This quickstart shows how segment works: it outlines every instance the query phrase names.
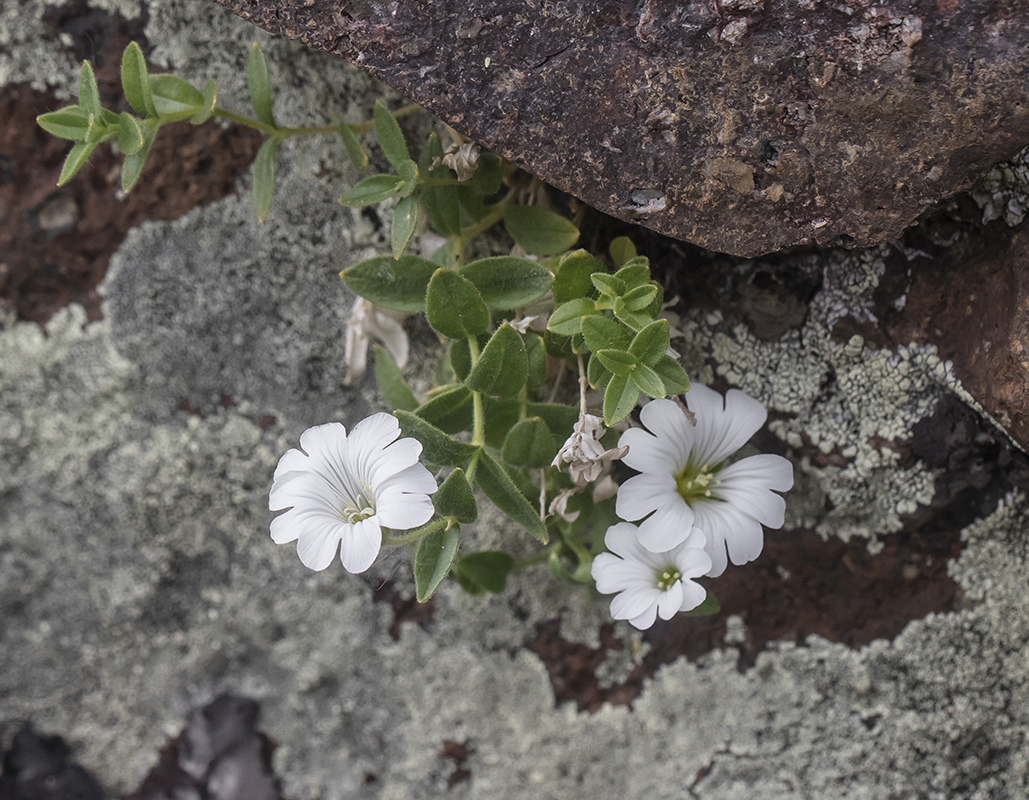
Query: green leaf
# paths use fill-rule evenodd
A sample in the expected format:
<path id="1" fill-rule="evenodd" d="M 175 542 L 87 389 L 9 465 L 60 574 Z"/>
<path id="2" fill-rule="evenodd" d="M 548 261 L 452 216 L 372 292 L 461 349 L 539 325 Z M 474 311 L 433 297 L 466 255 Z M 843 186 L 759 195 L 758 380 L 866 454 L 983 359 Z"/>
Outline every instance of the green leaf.
<path id="1" fill-rule="evenodd" d="M 403 435 L 414 438 L 422 444 L 423 448 L 422 456 L 426 461 L 443 466 L 466 465 L 481 448 L 455 439 L 439 428 L 414 413 L 398 409 L 393 412 L 399 422 Z"/>
<path id="2" fill-rule="evenodd" d="M 498 508 L 524 527 L 539 541 L 546 545 L 548 538 L 546 527 L 540 519 L 538 512 L 522 494 L 504 468 L 491 456 L 483 450 L 479 457 L 475 474 L 476 482 L 482 490 Z"/>
<path id="3" fill-rule="evenodd" d="M 76 174 L 87 162 L 89 156 L 97 145 L 96 143 L 80 142 L 73 145 L 65 160 L 57 182 L 57 186 L 62 186 Z"/>
<path id="4" fill-rule="evenodd" d="M 143 118 L 152 118 L 157 116 L 157 111 L 152 97 L 145 59 L 142 51 L 139 45 L 133 41 L 128 45 L 123 53 L 121 65 L 121 77 L 123 92 L 127 101 L 135 112 Z"/>
<path id="5" fill-rule="evenodd" d="M 426 312 L 429 323 L 435 330 L 451 339 L 477 335 L 486 331 L 490 323 L 489 311 L 475 286 L 464 277 L 454 272 L 442 268 L 435 271 L 429 282 L 426 297 Z"/>
<path id="6" fill-rule="evenodd" d="M 521 336 L 509 324 L 505 323 L 498 328 L 482 351 L 476 363 L 465 380 L 465 384 L 474 391 L 496 397 L 511 397 L 518 393 L 525 384 L 527 373 L 527 356 Z"/>
<path id="7" fill-rule="evenodd" d="M 273 196 L 275 159 L 276 150 L 280 140 L 274 136 L 267 139 L 259 150 L 252 167 L 252 197 L 255 213 L 258 221 L 263 223 L 269 212 Z"/>
<path id="8" fill-rule="evenodd" d="M 637 358 L 628 352 L 612 349 L 604 349 L 596 352 L 595 354 L 603 366 L 615 375 L 624 377 L 629 375 L 632 371 L 638 367 L 638 362 Z"/>
<path id="9" fill-rule="evenodd" d="M 578 408 L 567 404 L 549 403 L 528 403 L 526 408 L 527 414 L 539 417 L 546 423 L 555 437 L 562 443 L 571 435 L 573 427 L 578 420 Z"/>
<path id="10" fill-rule="evenodd" d="M 121 178 L 122 188 L 126 193 L 130 192 L 138 180 L 148 155 L 157 135 L 159 127 L 156 123 L 143 128 L 144 143 L 140 150 L 133 154 L 126 156 L 122 168 Z"/>
<path id="11" fill-rule="evenodd" d="M 406 249 L 415 231 L 418 220 L 418 199 L 412 196 L 400 199 L 395 208 L 391 225 L 391 242 L 394 259 L 399 259 Z"/>
<path id="12" fill-rule="evenodd" d="M 407 384 L 391 353 L 381 345 L 374 345 L 374 368 L 376 380 L 380 391 L 393 410 L 412 411 L 418 407 L 419 403 Z"/>
<path id="13" fill-rule="evenodd" d="M 484 592 L 499 593 L 505 589 L 508 575 L 514 566 L 514 560 L 509 554 L 499 551 L 485 551 L 462 556 L 454 565 L 455 579 L 469 594 L 478 595 Z"/>
<path id="14" fill-rule="evenodd" d="M 622 236 L 611 241 L 609 248 L 609 252 L 616 267 L 620 267 L 637 255 L 637 251 L 634 243 L 627 237 Z"/>
<path id="15" fill-rule="evenodd" d="M 579 231 L 571 221 L 553 212 L 534 206 L 512 205 L 504 211 L 504 225 L 510 236 L 527 252 L 536 255 L 555 255 L 571 248 L 579 238 Z"/>
<path id="16" fill-rule="evenodd" d="M 400 164 L 410 160 L 408 148 L 400 127 L 393 115 L 380 101 L 376 101 L 374 109 L 374 118 L 376 132 L 380 146 L 387 159 L 396 170 L 400 173 Z"/>
<path id="17" fill-rule="evenodd" d="M 95 73 L 89 61 L 84 61 L 80 70 L 79 83 L 79 104 L 87 115 L 92 115 L 99 119 L 102 115 L 103 110 L 100 101 L 98 88 Z"/>
<path id="18" fill-rule="evenodd" d="M 502 449 L 503 459 L 510 465 L 518 467 L 541 468 L 549 466 L 558 452 L 558 443 L 545 422 L 540 417 L 530 417 L 519 422 L 510 430 L 505 438 Z"/>
<path id="19" fill-rule="evenodd" d="M 420 198 L 430 225 L 444 236 L 451 237 L 460 233 L 460 204 L 455 185 L 428 186 L 423 183 L 420 188 Z M 419 175 L 431 179 L 452 179 L 449 169 L 441 165 L 432 168 L 434 160 L 443 156 L 443 149 L 437 134 L 433 132 L 429 137 L 419 159 Z"/>
<path id="20" fill-rule="evenodd" d="M 595 305 L 592 300 L 585 298 L 579 298 L 568 302 L 556 308 L 549 320 L 548 329 L 554 333 L 569 336 L 581 331 L 582 319 L 595 312 Z"/>
<path id="21" fill-rule="evenodd" d="M 605 425 L 610 427 L 628 416 L 637 403 L 640 391 L 626 376 L 614 375 L 608 385 L 605 391 L 603 406 Z"/>
<path id="22" fill-rule="evenodd" d="M 519 421 L 520 411 L 520 401 L 516 398 L 494 398 L 487 396 L 483 396 L 483 408 L 485 441 L 487 445 L 497 450 L 502 448 L 504 439 L 512 427 Z"/>
<path id="23" fill-rule="evenodd" d="M 120 130 L 118 136 L 118 147 L 121 152 L 126 155 L 131 155 L 138 152 L 144 146 L 144 139 L 142 131 L 136 119 L 127 113 L 123 111 L 120 116 Z"/>
<path id="24" fill-rule="evenodd" d="M 550 289 L 553 279 L 551 272 L 540 264 L 529 260 L 506 256 L 500 256 L 481 259 L 471 262 L 461 269 L 460 274 L 475 285 L 487 305 L 493 309 L 509 310 L 525 306 L 541 297 Z"/>
<path id="25" fill-rule="evenodd" d="M 600 314 L 593 314 L 582 319 L 581 332 L 591 352 L 595 352 L 604 349 L 628 350 L 633 335 L 621 324 L 615 320 Z"/>
<path id="26" fill-rule="evenodd" d="M 471 523 L 476 521 L 478 513 L 477 506 L 474 495 L 463 470 L 457 467 L 443 482 L 432 498 L 434 506 L 440 515 L 446 517 L 452 516 L 462 523 Z"/>
<path id="27" fill-rule="evenodd" d="M 356 135 L 350 125 L 337 120 L 338 130 L 349 158 L 351 162 L 357 169 L 361 170 L 367 167 L 369 162 L 368 156 Z"/>
<path id="28" fill-rule="evenodd" d="M 367 259 L 341 272 L 340 276 L 346 285 L 358 295 L 381 307 L 406 313 L 423 312 L 426 306 L 426 294 L 430 280 L 438 267 L 430 261 L 414 256 L 404 256 L 398 259 L 385 255 Z"/>
<path id="29" fill-rule="evenodd" d="M 470 188 L 476 192 L 481 197 L 488 198 L 497 193 L 501 188 L 503 177 L 503 167 L 500 159 L 496 154 L 487 152 L 480 152 L 475 173 L 470 182 Z"/>
<path id="30" fill-rule="evenodd" d="M 587 379 L 590 386 L 594 388 L 605 387 L 608 385 L 613 373 L 605 367 L 596 353 L 592 353 L 587 366 Z"/>
<path id="31" fill-rule="evenodd" d="M 548 329 L 544 331 L 543 338 L 545 348 L 548 354 L 555 358 L 572 358 L 575 354 L 572 349 L 571 340 L 571 335 L 557 334 Z"/>
<path id="32" fill-rule="evenodd" d="M 658 399 L 665 397 L 666 393 L 664 385 L 660 377 L 652 368 L 641 362 L 636 365 L 630 374 L 630 380 L 639 390 L 653 398 Z"/>
<path id="33" fill-rule="evenodd" d="M 704 601 L 699 605 L 693 609 L 684 613 L 688 616 L 707 616 L 717 614 L 721 609 L 720 603 L 715 595 L 709 589 Z"/>
<path id="34" fill-rule="evenodd" d="M 528 332 L 523 336 L 527 357 L 527 384 L 530 389 L 536 389 L 545 384 L 547 368 L 547 355 L 542 338 L 537 334 Z"/>
<path id="35" fill-rule="evenodd" d="M 416 598 L 419 603 L 424 603 L 430 598 L 449 573 L 458 550 L 460 529 L 456 524 L 447 529 L 446 519 L 432 522 L 432 530 L 419 539 L 414 558 L 414 573 L 416 588 Z"/>
<path id="36" fill-rule="evenodd" d="M 37 124 L 50 134 L 66 140 L 77 141 L 85 141 L 89 130 L 89 115 L 76 105 L 63 108 L 56 111 L 41 115 L 36 118 Z"/>
<path id="37" fill-rule="evenodd" d="M 602 272 L 591 274 L 591 281 L 598 291 L 607 296 L 613 298 L 625 293 L 626 289 L 625 283 L 621 279 L 609 274 Z"/>
<path id="38" fill-rule="evenodd" d="M 431 396 L 429 400 L 415 411 L 418 416 L 446 433 L 455 433 L 471 429 L 473 418 L 473 393 L 463 385 L 454 385 L 442 388 Z"/>
<path id="39" fill-rule="evenodd" d="M 553 286 L 553 291 L 555 303 L 560 304 L 578 298 L 594 296 L 596 292 L 590 276 L 599 270 L 603 269 L 603 265 L 594 257 L 585 250 L 580 249 L 563 256 L 557 268 Z"/>
<path id="40" fill-rule="evenodd" d="M 384 174 L 378 174 L 364 179 L 348 190 L 338 199 L 339 204 L 349 207 L 361 207 L 375 204 L 395 196 L 399 193 L 404 186 L 403 181 L 392 175 Z"/>
<path id="41" fill-rule="evenodd" d="M 275 123 L 273 114 L 269 78 L 266 60 L 262 50 L 257 42 L 253 42 L 248 53 L 247 72 L 248 89 L 251 103 L 259 121 L 274 127 Z"/>
<path id="42" fill-rule="evenodd" d="M 653 366 L 655 371 L 660 377 L 665 388 L 666 393 L 671 395 L 683 393 L 689 391 L 690 383 L 687 373 L 679 362 L 667 355 L 663 355 Z"/>
<path id="43" fill-rule="evenodd" d="M 417 180 L 419 172 L 418 166 L 414 161 L 407 159 L 399 163 L 396 167 L 402 182 L 399 192 L 400 196 L 406 198 L 412 194 L 417 185 Z"/>
<path id="44" fill-rule="evenodd" d="M 622 266 L 614 275 L 625 284 L 628 290 L 647 284 L 650 280 L 649 260 L 644 257 L 635 257 Z"/>
<path id="45" fill-rule="evenodd" d="M 205 101 L 203 94 L 191 84 L 186 81 L 171 74 L 164 73 L 148 77 L 154 105 L 159 115 L 173 115 L 188 112 L 192 115 L 198 112 L 204 107 Z"/>
<path id="46" fill-rule="evenodd" d="M 194 125 L 199 125 L 204 123 L 212 116 L 217 102 L 217 88 L 216 83 L 209 78 L 205 83 L 203 91 L 204 107 L 190 118 L 190 123 Z"/>
<path id="47" fill-rule="evenodd" d="M 619 297 L 614 300 L 613 310 L 617 318 L 623 322 L 634 331 L 640 331 L 654 320 L 644 314 L 633 311 L 627 308 L 623 298 Z"/>
<path id="48" fill-rule="evenodd" d="M 649 324 L 636 334 L 627 350 L 642 362 L 652 367 L 665 355 L 670 343 L 669 325 L 667 320 L 661 319 Z"/>
<path id="49" fill-rule="evenodd" d="M 457 380 L 464 381 L 471 369 L 471 358 L 468 338 L 453 340 L 448 355 L 450 364 Z M 482 334 L 477 337 L 477 346 L 479 351 L 484 348 L 489 340 L 489 335 Z"/>
<path id="50" fill-rule="evenodd" d="M 651 284 L 648 284 L 643 286 L 639 286 L 626 292 L 622 298 L 625 306 L 629 311 L 636 312 L 642 311 L 647 308 L 659 293 L 658 287 Z"/>

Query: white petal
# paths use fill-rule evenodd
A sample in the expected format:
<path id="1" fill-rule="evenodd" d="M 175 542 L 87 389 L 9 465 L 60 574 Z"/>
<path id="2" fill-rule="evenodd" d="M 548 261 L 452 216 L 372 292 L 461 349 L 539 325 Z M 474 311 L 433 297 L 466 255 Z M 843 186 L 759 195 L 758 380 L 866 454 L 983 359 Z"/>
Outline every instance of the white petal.
<path id="1" fill-rule="evenodd" d="M 630 619 L 644 613 L 651 606 L 656 606 L 662 592 L 652 585 L 647 587 L 642 587 L 625 590 L 616 595 L 611 601 L 611 615 L 616 619 Z"/>
<path id="2" fill-rule="evenodd" d="M 641 563 L 623 559 L 610 553 L 601 553 L 595 558 L 590 572 L 594 578 L 598 592 L 605 594 L 611 594 L 635 588 L 645 588 L 654 586 L 654 570 Z"/>
<path id="3" fill-rule="evenodd" d="M 618 442 L 619 447 L 627 446 L 629 450 L 621 460 L 628 466 L 643 473 L 666 473 L 671 474 L 679 471 L 685 464 L 685 457 L 680 461 L 679 455 L 681 448 L 668 441 L 664 441 L 640 428 L 631 428 L 622 434 Z"/>
<path id="4" fill-rule="evenodd" d="M 398 367 L 402 369 L 407 364 L 409 344 L 408 338 L 401 324 L 384 312 L 376 310 L 371 317 L 370 331 L 381 340 L 394 359 Z"/>
<path id="5" fill-rule="evenodd" d="M 657 437 L 660 447 L 673 456 L 677 470 L 684 466 L 695 443 L 696 428 L 678 404 L 668 399 L 659 399 L 649 403 L 640 411 L 640 419 L 647 429 Z"/>
<path id="6" fill-rule="evenodd" d="M 375 486 L 377 499 L 389 492 L 401 491 L 410 493 L 433 494 L 438 487 L 435 480 L 431 473 L 420 463 L 415 463 L 390 476 Z"/>
<path id="7" fill-rule="evenodd" d="M 714 576 L 721 574 L 725 566 L 725 552 L 727 547 L 731 562 L 738 565 L 750 562 L 759 555 L 763 547 L 763 531 L 758 521 L 727 503 L 716 501 L 698 503 L 695 509 L 697 516 L 697 525 L 708 537 L 707 551 L 712 560 L 712 568 L 707 575 Z"/>
<path id="8" fill-rule="evenodd" d="M 640 630 L 645 630 L 651 627 L 654 623 L 656 619 L 657 608 L 657 604 L 652 604 L 646 611 L 638 616 L 628 620 L 630 624 Z"/>
<path id="9" fill-rule="evenodd" d="M 725 468 L 718 477 L 723 480 L 727 475 L 735 477 L 745 478 L 775 491 L 787 491 L 792 488 L 794 481 L 793 465 L 789 460 L 781 456 L 769 454 L 761 454 L 742 459 Z"/>
<path id="10" fill-rule="evenodd" d="M 662 619 L 667 620 L 676 614 L 680 609 L 683 599 L 683 586 L 681 581 L 676 581 L 669 589 L 662 593 L 658 603 L 658 614 Z"/>
<path id="11" fill-rule="evenodd" d="M 341 538 L 344 534 L 343 528 L 350 527 L 341 521 L 324 519 L 319 523 L 313 524 L 303 531 L 298 539 L 297 546 L 298 555 L 305 566 L 316 571 L 324 570 L 332 561 Z"/>
<path id="12" fill-rule="evenodd" d="M 700 605 L 706 598 L 707 593 L 705 588 L 699 584 L 692 581 L 682 581 L 683 595 L 679 610 L 682 611 L 688 611 L 693 609 Z"/>
<path id="13" fill-rule="evenodd" d="M 719 487 L 715 495 L 737 509 L 773 529 L 779 528 L 784 524 L 785 506 L 785 501 L 781 496 L 766 489 L 732 484 Z"/>
<path id="14" fill-rule="evenodd" d="M 297 449 L 290 449 L 281 457 L 277 465 L 274 473 L 273 482 L 278 481 L 280 477 L 290 472 L 307 470 L 309 459 L 304 453 Z"/>
<path id="15" fill-rule="evenodd" d="M 299 537 L 301 529 L 297 522 L 295 512 L 291 510 L 272 519 L 270 526 L 271 537 L 275 543 L 280 544 L 287 543 L 295 540 Z"/>
<path id="16" fill-rule="evenodd" d="M 685 579 L 700 577 L 708 573 L 712 566 L 711 558 L 705 549 L 706 537 L 696 527 L 689 540 L 669 555 L 683 575 Z"/>
<path id="17" fill-rule="evenodd" d="M 759 430 L 767 417 L 767 411 L 760 402 L 737 390 L 730 390 L 724 399 L 718 392 L 699 384 L 694 384 L 686 396 L 687 405 L 697 416 L 696 441 L 690 460 L 698 466 L 718 464 L 737 450 Z"/>
<path id="18" fill-rule="evenodd" d="M 675 489 L 675 481 L 671 474 L 649 474 L 645 473 L 628 479 L 619 488 L 616 499 L 616 514 L 622 519 L 636 521 L 659 508 L 677 501 L 683 502 Z"/>
<path id="19" fill-rule="evenodd" d="M 639 524 L 638 540 L 643 547 L 653 553 L 665 553 L 685 541 L 690 535 L 693 527 L 695 516 L 694 512 L 678 495 L 674 495 L 674 500 L 670 500 Z"/>
<path id="20" fill-rule="evenodd" d="M 387 447 L 399 437 L 401 432 L 398 421 L 393 415 L 381 412 L 367 417 L 356 424 L 349 435 L 347 452 L 352 462 L 362 475 L 367 475 L 367 471 L 362 468 L 370 458 L 378 458 Z"/>
<path id="21" fill-rule="evenodd" d="M 342 538 L 340 549 L 340 557 L 344 567 L 347 571 L 356 574 L 366 571 L 374 562 L 381 547 L 381 528 L 378 519 L 374 516 L 352 525 L 347 525 L 348 529 Z"/>
<path id="22" fill-rule="evenodd" d="M 395 490 L 382 497 L 377 497 L 377 515 L 382 526 L 396 530 L 408 530 L 419 526 L 429 521 L 433 514 L 433 505 L 431 499 L 425 494 L 408 494 Z"/>
<path id="23" fill-rule="evenodd" d="M 327 453 L 336 453 L 340 443 L 347 440 L 346 428 L 340 423 L 334 422 L 308 428 L 301 434 L 300 443 L 302 450 L 310 456 L 323 455 Z"/>

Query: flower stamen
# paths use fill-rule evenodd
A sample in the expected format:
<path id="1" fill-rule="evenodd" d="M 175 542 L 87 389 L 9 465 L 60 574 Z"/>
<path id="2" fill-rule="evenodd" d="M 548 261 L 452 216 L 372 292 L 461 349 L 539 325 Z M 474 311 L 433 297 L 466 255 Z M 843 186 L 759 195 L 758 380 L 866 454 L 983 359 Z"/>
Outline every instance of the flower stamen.
<path id="1" fill-rule="evenodd" d="M 655 573 L 657 588 L 662 591 L 668 591 L 674 584 L 682 579 L 683 575 L 682 571 L 674 565 L 669 565 L 661 569 L 657 570 Z"/>
<path id="2" fill-rule="evenodd" d="M 711 486 L 721 483 L 714 479 L 718 469 L 712 469 L 707 465 L 696 467 L 689 464 L 676 476 L 676 489 L 678 493 L 688 505 L 703 498 L 713 498 Z"/>

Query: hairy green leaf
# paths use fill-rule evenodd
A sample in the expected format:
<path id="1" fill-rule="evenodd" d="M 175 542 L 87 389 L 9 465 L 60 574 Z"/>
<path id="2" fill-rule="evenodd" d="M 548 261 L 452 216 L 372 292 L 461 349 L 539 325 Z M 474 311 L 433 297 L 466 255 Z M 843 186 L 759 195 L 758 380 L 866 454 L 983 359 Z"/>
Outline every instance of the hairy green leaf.
<path id="1" fill-rule="evenodd" d="M 521 336 L 508 324 L 504 322 L 491 337 L 465 380 L 465 384 L 474 391 L 496 397 L 511 397 L 518 393 L 525 384 L 527 373 L 527 356 Z"/>
<path id="2" fill-rule="evenodd" d="M 487 330 L 490 322 L 489 311 L 476 287 L 464 277 L 454 272 L 444 269 L 437 269 L 430 279 L 426 296 L 426 312 L 429 323 L 436 331 L 452 339 L 477 335 Z"/>
<path id="3" fill-rule="evenodd" d="M 580 249 L 570 253 L 561 258 L 556 271 L 553 287 L 553 291 L 555 303 L 560 304 L 578 298 L 596 296 L 596 291 L 591 279 L 592 274 L 603 269 L 603 264 L 585 250 Z"/>
<path id="4" fill-rule="evenodd" d="M 380 101 L 376 101 L 374 109 L 374 118 L 376 132 L 380 146 L 387 159 L 396 170 L 400 173 L 400 164 L 410 160 L 409 150 L 399 125 L 393 115 Z"/>
<path id="5" fill-rule="evenodd" d="M 74 105 L 36 117 L 37 124 L 50 134 L 66 140 L 77 141 L 84 141 L 88 135 L 89 127 L 89 116 L 80 106 Z"/>
<path id="6" fill-rule="evenodd" d="M 595 311 L 595 305 L 592 300 L 585 298 L 579 298 L 558 306 L 552 314 L 548 324 L 548 329 L 554 333 L 568 336 L 580 332 L 583 319 Z"/>
<path id="7" fill-rule="evenodd" d="M 464 556 L 457 560 L 454 566 L 455 578 L 465 591 L 473 595 L 478 595 L 484 592 L 501 593 L 506 586 L 506 580 L 515 563 L 513 558 L 508 554 L 500 551 L 483 551 Z"/>
<path id="8" fill-rule="evenodd" d="M 253 164 L 252 173 L 252 197 L 256 217 L 259 222 L 264 222 L 269 212 L 272 200 L 274 185 L 275 153 L 280 140 L 274 136 L 267 139 L 260 148 Z"/>
<path id="9" fill-rule="evenodd" d="M 343 193 L 337 202 L 348 207 L 361 207 L 375 204 L 395 196 L 404 188 L 404 182 L 395 176 L 386 174 L 379 174 L 364 179 Z"/>
<path id="10" fill-rule="evenodd" d="M 661 319 L 649 324 L 637 333 L 628 348 L 628 352 L 634 355 L 642 362 L 652 367 L 665 355 L 670 343 L 669 325 L 667 320 Z"/>
<path id="11" fill-rule="evenodd" d="M 598 350 L 595 354 L 602 364 L 607 369 L 615 375 L 624 377 L 629 375 L 632 371 L 638 367 L 638 362 L 637 358 L 628 352 L 612 349 Z"/>
<path id="12" fill-rule="evenodd" d="M 126 155 L 131 155 L 137 153 L 144 146 L 144 138 L 143 133 L 136 119 L 126 112 L 122 112 L 119 118 L 120 122 L 120 128 L 117 141 L 119 150 Z"/>
<path id="13" fill-rule="evenodd" d="M 377 384 L 381 393 L 393 410 L 412 411 L 418 407 L 419 403 L 407 384 L 391 353 L 384 347 L 380 345 L 374 345 L 374 370 Z"/>
<path id="14" fill-rule="evenodd" d="M 594 314 L 583 318 L 581 331 L 587 345 L 592 353 L 604 349 L 627 350 L 632 340 L 632 335 L 620 322 L 600 314 Z"/>
<path id="15" fill-rule="evenodd" d="M 213 114 L 217 101 L 217 87 L 215 81 L 208 79 L 205 83 L 202 94 L 204 102 L 203 108 L 191 117 L 189 121 L 194 125 L 200 125 L 210 119 Z"/>
<path id="16" fill-rule="evenodd" d="M 121 178 L 122 188 L 127 194 L 134 187 L 140 176 L 141 172 L 159 129 L 158 124 L 146 125 L 143 129 L 144 144 L 136 153 L 126 156 L 122 167 Z"/>
<path id="17" fill-rule="evenodd" d="M 174 75 L 166 73 L 149 76 L 149 82 L 154 105 L 159 115 L 178 115 L 188 111 L 191 116 L 203 109 L 205 100 L 203 94 L 190 83 Z"/>
<path id="18" fill-rule="evenodd" d="M 480 259 L 469 263 L 461 269 L 460 274 L 475 285 L 488 306 L 495 309 L 508 310 L 525 306 L 543 296 L 550 288 L 554 278 L 549 270 L 534 261 L 507 256 L 499 256 Z"/>
<path id="19" fill-rule="evenodd" d="M 614 375 L 610 381 L 605 391 L 603 406 L 605 425 L 610 427 L 628 416 L 638 401 L 640 392 L 638 388 L 632 383 L 628 377 L 620 375 Z"/>
<path id="20" fill-rule="evenodd" d="M 546 527 L 539 517 L 538 510 L 533 507 L 517 487 L 502 465 L 483 450 L 479 457 L 475 474 L 476 482 L 482 490 L 498 508 L 524 527 L 539 541 L 546 544 L 548 539 Z"/>
<path id="21" fill-rule="evenodd" d="M 352 128 L 347 124 L 336 119 L 338 130 L 351 163 L 359 170 L 365 169 L 368 166 L 369 160 L 368 156 Z"/>
<path id="22" fill-rule="evenodd" d="M 664 385 L 660 377 L 652 368 L 641 362 L 640 361 L 630 373 L 630 380 L 639 390 L 653 398 L 658 399 L 665 397 L 666 393 Z"/>
<path id="23" fill-rule="evenodd" d="M 422 457 L 429 462 L 445 466 L 466 465 L 481 448 L 455 439 L 439 428 L 414 413 L 398 409 L 393 412 L 398 420 L 404 436 L 412 437 L 421 443 L 423 447 Z"/>
<path id="24" fill-rule="evenodd" d="M 446 478 L 432 498 L 434 506 L 440 515 L 446 517 L 452 516 L 462 523 L 472 523 L 477 519 L 478 513 L 476 501 L 470 485 L 463 469 L 457 468 Z"/>
<path id="25" fill-rule="evenodd" d="M 121 65 L 121 77 L 123 92 L 128 102 L 134 111 L 143 118 L 152 118 L 157 116 L 157 111 L 152 97 L 145 59 L 142 51 L 139 45 L 133 41 L 128 45 L 123 53 Z"/>
<path id="26" fill-rule="evenodd" d="M 430 225 L 440 233 L 449 237 L 458 235 L 461 227 L 460 216 L 460 204 L 455 185 L 430 186 L 423 183 L 420 187 L 420 198 Z M 443 149 L 438 135 L 434 131 L 429 137 L 421 153 L 419 161 L 419 175 L 427 179 L 440 180 L 451 180 L 450 170 L 440 164 L 433 168 L 432 163 L 443 156 Z"/>
<path id="27" fill-rule="evenodd" d="M 462 384 L 443 387 L 432 393 L 429 400 L 414 411 L 418 416 L 446 433 L 451 434 L 471 429 L 473 419 L 473 399 L 472 392 Z"/>
<path id="28" fill-rule="evenodd" d="M 686 372 L 680 363 L 670 356 L 664 355 L 653 366 L 654 370 L 660 377 L 665 388 L 666 394 L 681 394 L 688 391 L 690 387 L 690 381 Z"/>
<path id="29" fill-rule="evenodd" d="M 253 41 L 248 54 L 247 71 L 248 90 L 252 106 L 259 121 L 267 125 L 275 127 L 269 78 L 266 59 L 258 43 Z"/>
<path id="30" fill-rule="evenodd" d="M 433 595 L 440 584 L 448 575 L 458 551 L 460 532 L 459 525 L 454 525 L 448 528 L 446 520 L 434 520 L 428 533 L 420 538 L 414 556 L 414 572 L 416 591 L 416 598 L 419 603 L 424 603 Z"/>
<path id="31" fill-rule="evenodd" d="M 87 162 L 89 156 L 96 147 L 96 143 L 80 142 L 73 145 L 66 158 L 59 176 L 57 183 L 58 186 L 62 186 L 76 174 Z"/>
<path id="32" fill-rule="evenodd" d="M 637 255 L 637 251 L 634 243 L 626 236 L 615 238 L 610 244 L 609 251 L 612 259 L 616 267 L 620 267 Z"/>
<path id="33" fill-rule="evenodd" d="M 535 255 L 554 255 L 564 252 L 574 245 L 579 236 L 579 231 L 571 221 L 553 212 L 534 206 L 512 205 L 504 211 L 504 225 L 511 237 L 526 251 Z"/>
<path id="34" fill-rule="evenodd" d="M 80 70 L 79 83 L 79 104 L 86 113 L 100 119 L 103 110 L 100 101 L 96 77 L 92 66 L 88 61 L 84 61 Z"/>
<path id="35" fill-rule="evenodd" d="M 391 245 L 394 258 L 399 259 L 406 249 L 415 231 L 418 220 L 419 207 L 417 198 L 410 196 L 400 199 L 395 208 L 391 226 Z"/>
<path id="36" fill-rule="evenodd" d="M 600 293 L 613 298 L 625 293 L 626 289 L 625 283 L 621 279 L 607 273 L 601 272 L 591 274 L 591 280 L 593 284 Z"/>
<path id="37" fill-rule="evenodd" d="M 542 468 L 549 466 L 558 452 L 558 443 L 545 422 L 540 417 L 531 417 L 520 421 L 510 429 L 503 443 L 502 454 L 504 461 L 515 467 Z"/>
<path id="38" fill-rule="evenodd" d="M 578 408 L 570 405 L 555 403 L 528 403 L 526 410 L 529 415 L 540 417 L 548 426 L 555 437 L 562 443 L 571 435 L 573 427 L 578 419 Z"/>
<path id="39" fill-rule="evenodd" d="M 341 272 L 340 276 L 346 285 L 358 295 L 381 307 L 408 313 L 425 311 L 426 306 L 426 295 L 430 281 L 438 266 L 417 256 L 403 256 L 399 259 L 384 255 L 367 259 Z"/>

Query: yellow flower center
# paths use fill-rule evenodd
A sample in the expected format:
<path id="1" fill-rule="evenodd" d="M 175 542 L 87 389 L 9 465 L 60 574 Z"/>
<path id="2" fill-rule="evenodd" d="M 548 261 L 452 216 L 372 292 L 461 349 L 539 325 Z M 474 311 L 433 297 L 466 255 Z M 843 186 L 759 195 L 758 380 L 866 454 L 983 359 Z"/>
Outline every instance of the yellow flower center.
<path id="1" fill-rule="evenodd" d="M 684 500 L 689 505 L 698 500 L 713 497 L 712 488 L 720 483 L 715 477 L 721 468 L 721 464 L 713 468 L 706 465 L 698 467 L 688 463 L 676 477 L 676 489 L 678 493 Z"/>
<path id="2" fill-rule="evenodd" d="M 658 569 L 655 574 L 657 586 L 660 590 L 665 591 L 669 590 L 674 584 L 682 578 L 682 572 L 675 565 L 669 565 L 661 569 Z"/>
<path id="3" fill-rule="evenodd" d="M 360 493 L 342 509 L 338 517 L 352 524 L 362 521 L 372 516 L 376 513 L 374 497 L 369 487 L 364 487 L 364 491 Z"/>

